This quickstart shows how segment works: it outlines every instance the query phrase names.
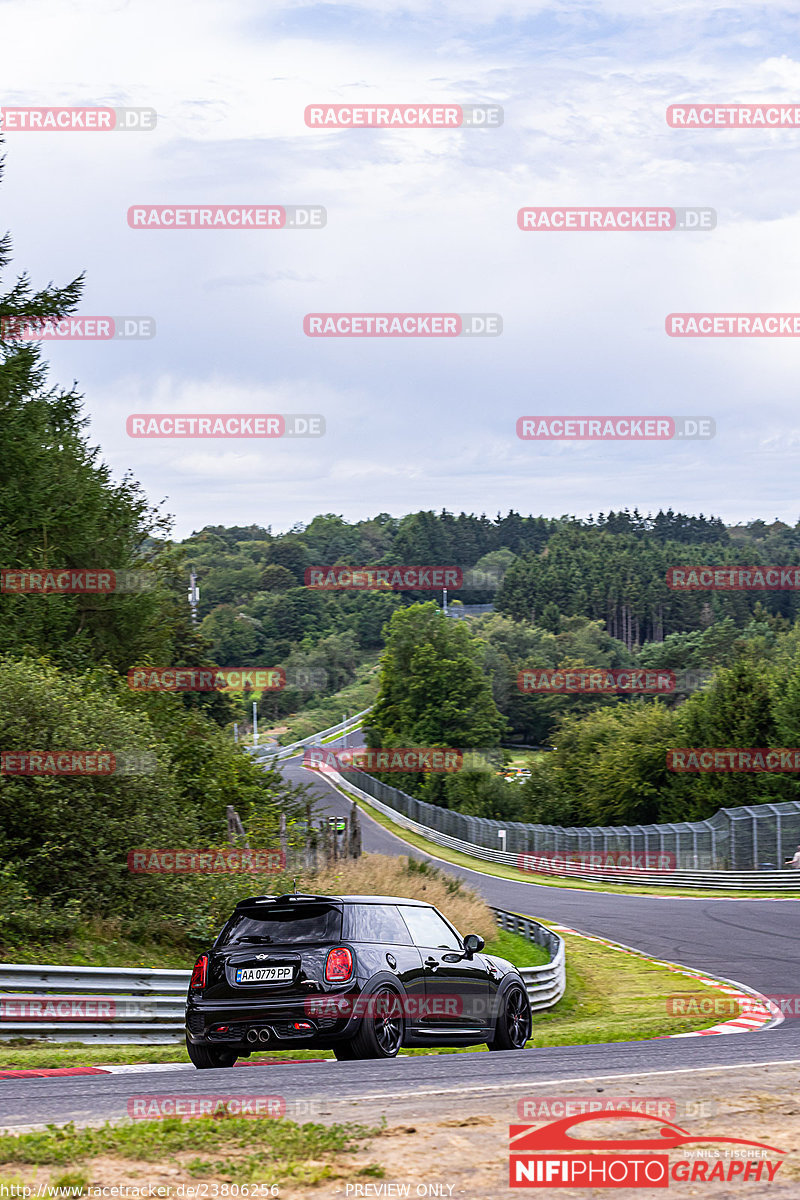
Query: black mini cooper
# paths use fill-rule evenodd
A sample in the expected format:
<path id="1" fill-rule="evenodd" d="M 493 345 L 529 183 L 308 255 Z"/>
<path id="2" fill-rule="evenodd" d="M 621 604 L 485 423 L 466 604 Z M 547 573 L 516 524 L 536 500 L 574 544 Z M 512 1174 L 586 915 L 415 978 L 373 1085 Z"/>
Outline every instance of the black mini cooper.
<path id="1" fill-rule="evenodd" d="M 531 1009 L 524 981 L 510 961 L 481 953 L 485 941 L 474 933 L 462 938 L 436 908 L 416 900 L 371 896 L 325 896 L 296 894 L 242 899 L 209 951 L 196 962 L 186 999 L 186 1040 L 189 1057 L 197 1068 L 229 1067 L 256 1049 L 331 1048 L 337 1059 L 393 1058 L 401 1047 L 488 1045 L 490 1050 L 521 1050 L 531 1035 Z"/>

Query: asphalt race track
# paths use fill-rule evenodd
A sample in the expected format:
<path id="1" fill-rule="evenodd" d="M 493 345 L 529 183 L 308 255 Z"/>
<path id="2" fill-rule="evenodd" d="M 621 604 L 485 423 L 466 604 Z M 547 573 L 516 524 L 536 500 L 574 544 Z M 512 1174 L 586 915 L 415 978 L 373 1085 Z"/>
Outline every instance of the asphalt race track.
<path id="1" fill-rule="evenodd" d="M 541 1049 L 499 1054 L 479 1053 L 407 1057 L 386 1062 L 265 1064 L 199 1072 L 182 1064 L 105 1075 L 0 1080 L 0 1127 L 7 1128 L 73 1120 L 80 1123 L 125 1117 L 132 1095 L 206 1095 L 217 1092 L 242 1095 L 283 1095 L 286 1099 L 288 1116 L 310 1104 L 319 1112 L 347 1101 L 360 1111 L 364 1100 L 373 1119 L 386 1103 L 447 1093 L 474 1098 L 499 1088 L 512 1099 L 534 1085 L 621 1076 L 639 1077 L 676 1075 L 675 1080 L 718 1067 L 717 1086 L 724 1086 L 725 1070 L 759 1064 L 800 1064 L 800 1020 L 791 1019 L 755 1033 Z M 744 984 L 769 995 L 791 995 L 800 990 L 800 900 L 688 899 L 603 894 L 508 881 L 443 863 L 441 868 L 463 877 L 492 904 L 623 942 L 660 958 L 698 968 Z M 351 805 L 319 777 L 303 769 L 299 757 L 282 766 L 288 779 L 309 784 L 321 807 L 343 815 Z M 363 844 L 366 851 L 423 856 L 370 819 L 361 811 Z"/>

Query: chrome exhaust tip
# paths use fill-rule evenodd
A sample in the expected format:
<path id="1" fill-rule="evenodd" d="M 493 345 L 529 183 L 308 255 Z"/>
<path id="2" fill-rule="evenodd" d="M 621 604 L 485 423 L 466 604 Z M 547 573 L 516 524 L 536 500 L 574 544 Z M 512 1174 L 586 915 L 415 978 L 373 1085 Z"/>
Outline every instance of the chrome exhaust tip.
<path id="1" fill-rule="evenodd" d="M 259 1036 L 257 1030 L 253 1029 L 249 1029 L 246 1036 L 248 1042 L 253 1043 L 257 1041 Z"/>
<path id="2" fill-rule="evenodd" d="M 260 1041 L 265 1042 L 269 1041 L 270 1035 L 270 1031 L 265 1028 L 258 1031 L 258 1037 Z"/>

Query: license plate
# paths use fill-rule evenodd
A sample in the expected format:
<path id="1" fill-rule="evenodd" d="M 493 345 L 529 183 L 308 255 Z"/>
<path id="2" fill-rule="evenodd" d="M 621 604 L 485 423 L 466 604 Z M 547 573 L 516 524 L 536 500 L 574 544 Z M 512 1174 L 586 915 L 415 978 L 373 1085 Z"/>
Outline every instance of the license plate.
<path id="1" fill-rule="evenodd" d="M 237 983 L 252 983 L 286 981 L 291 981 L 294 969 L 290 966 L 272 966 L 270 967 L 244 968 L 237 969 L 235 978 Z"/>

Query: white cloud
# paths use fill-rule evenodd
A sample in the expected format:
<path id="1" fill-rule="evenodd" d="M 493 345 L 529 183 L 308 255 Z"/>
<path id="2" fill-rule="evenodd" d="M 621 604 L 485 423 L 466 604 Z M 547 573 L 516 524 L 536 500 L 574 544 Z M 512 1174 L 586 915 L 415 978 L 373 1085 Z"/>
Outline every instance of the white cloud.
<path id="1" fill-rule="evenodd" d="M 662 323 L 668 311 L 790 311 L 798 306 L 794 254 L 799 219 L 794 170 L 800 130 L 679 132 L 665 126 L 665 106 L 678 100 L 796 100 L 800 65 L 784 51 L 796 29 L 793 6 L 778 0 L 763 14 L 751 5 L 654 0 L 643 13 L 638 0 L 584 4 L 511 0 L 388 3 L 259 5 L 254 0 L 109 3 L 104 0 L 14 0 L 3 5 L 4 89 L 0 104 L 152 104 L 160 114 L 156 132 L 133 134 L 9 134 L 2 211 L 16 242 L 15 264 L 41 284 L 89 271 L 84 312 L 151 313 L 159 329 L 152 343 L 48 347 L 56 379 L 79 378 L 103 453 L 118 471 L 130 467 L 156 499 L 166 490 L 182 531 L 220 520 L 289 526 L 322 510 L 358 515 L 423 507 L 585 512 L 622 506 L 700 508 L 743 520 L 765 505 L 792 521 L 798 341 L 667 339 Z M 324 411 L 329 433 L 318 443 L 245 446 L 130 442 L 123 430 L 129 411 L 266 411 Z M 707 413 L 718 420 L 715 443 L 677 447 L 520 444 L 514 434 L 516 416 L 535 413 Z M 367 100 L 493 100 L 506 108 L 503 127 L 484 131 L 309 130 L 302 121 L 307 103 Z M 515 226 L 517 207 L 563 203 L 711 205 L 720 225 L 709 234 L 523 234 Z M 334 311 L 500 311 L 506 331 L 496 340 L 308 339 L 301 331 L 305 312 Z M 124 220 L 129 204 L 172 203 L 324 203 L 329 225 L 319 232 L 131 231 Z"/>

